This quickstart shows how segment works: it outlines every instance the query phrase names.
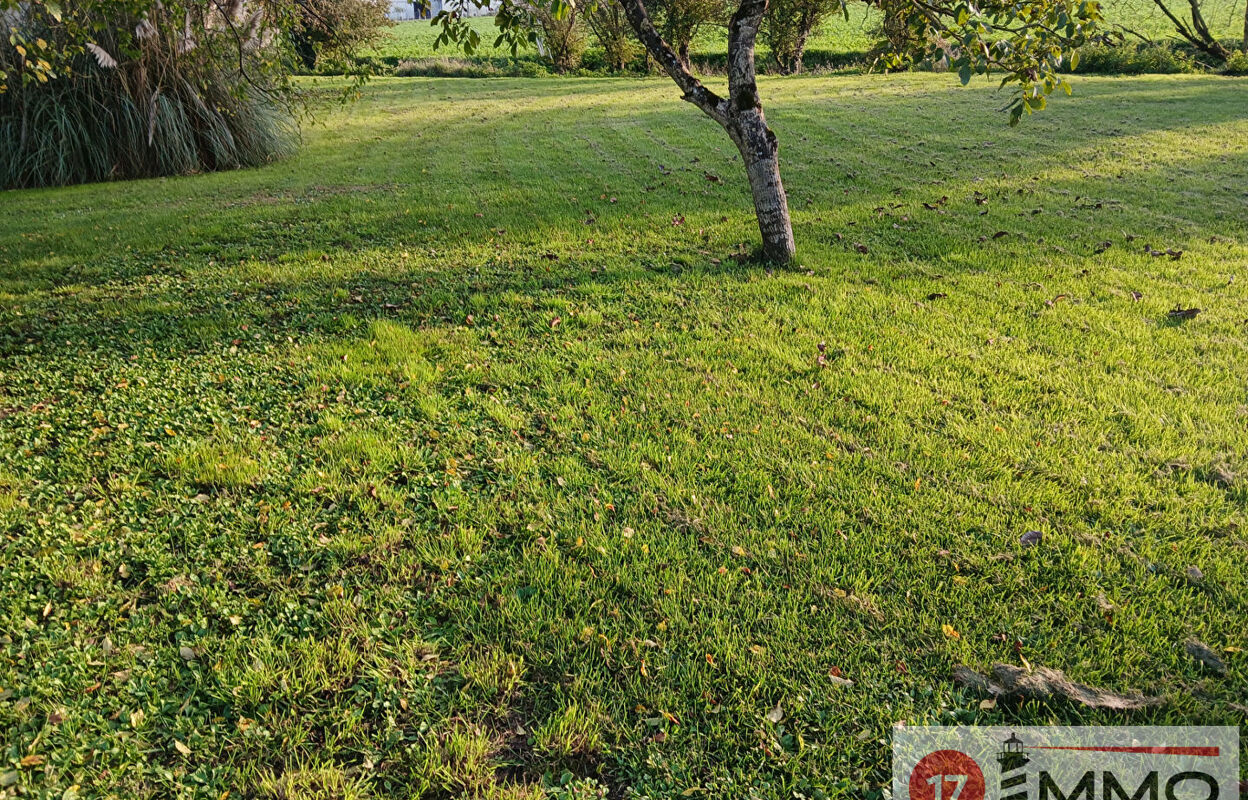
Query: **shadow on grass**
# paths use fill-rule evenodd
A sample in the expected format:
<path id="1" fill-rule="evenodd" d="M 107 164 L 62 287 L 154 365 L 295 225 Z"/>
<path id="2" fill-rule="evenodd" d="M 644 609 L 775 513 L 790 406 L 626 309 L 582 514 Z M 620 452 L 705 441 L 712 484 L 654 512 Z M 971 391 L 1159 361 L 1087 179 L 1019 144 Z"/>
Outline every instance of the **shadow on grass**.
<path id="1" fill-rule="evenodd" d="M 149 345 L 190 347 L 238 324 L 299 331 L 300 315 L 401 313 L 424 320 L 461 319 L 476 295 L 610 289 L 633 281 L 680 280 L 676 275 L 745 280 L 767 267 L 748 255 L 758 241 L 738 157 L 717 127 L 672 97 L 667 82 L 600 79 L 553 83 L 380 80 L 363 100 L 312 131 L 300 156 L 265 170 L 11 194 L 0 288 L 28 313 L 5 316 L 4 352 L 29 351 L 41 341 L 87 338 L 104 352 L 129 352 L 138 328 Z M 1242 177 L 1247 163 L 1243 151 L 1193 157 L 1183 152 L 1128 164 L 1105 151 L 1113 143 L 1193 130 L 1193 138 L 1245 118 L 1241 85 L 1220 79 L 1079 82 L 1079 94 L 1010 131 L 985 94 L 930 75 L 852 81 L 792 79 L 767 82 L 770 116 L 781 137 L 788 185 L 804 263 L 859 273 L 979 269 L 957 255 L 995 247 L 1006 257 L 1034 244 L 1048 225 L 1069 226 L 1044 209 L 1010 209 L 1020 220 L 971 206 L 963 198 L 988 187 L 1002 200 L 1103 191 L 1132 194 L 1143 204 L 1160 181 L 1167 196 L 1187 197 L 1207 191 L 1210 176 Z M 947 218 L 926 212 L 916 205 L 939 196 L 954 198 Z M 1116 173 L 1112 181 L 1089 177 L 1085 166 Z M 1190 237 L 1227 232 L 1221 224 Z M 1084 228 L 1101 225 L 1086 211 Z"/>

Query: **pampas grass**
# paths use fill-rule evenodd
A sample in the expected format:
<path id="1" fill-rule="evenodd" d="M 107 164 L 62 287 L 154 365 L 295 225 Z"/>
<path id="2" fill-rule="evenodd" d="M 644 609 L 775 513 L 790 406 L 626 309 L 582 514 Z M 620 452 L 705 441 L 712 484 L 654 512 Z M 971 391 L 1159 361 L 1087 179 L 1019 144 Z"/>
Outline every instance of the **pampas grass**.
<path id="1" fill-rule="evenodd" d="M 201 43 L 195 44 L 189 22 L 173 25 L 160 18 L 164 6 L 157 6 L 139 21 L 87 45 L 70 74 L 47 82 L 11 87 L 0 93 L 0 186 L 7 188 L 48 186 L 115 179 L 163 176 L 263 165 L 292 152 L 297 136 L 295 121 L 281 95 L 270 90 L 256 75 L 240 72 L 238 50 L 212 49 L 210 32 L 194 31 Z M 264 46 L 252 13 L 244 18 L 249 37 L 242 45 L 254 53 Z M 56 28 L 47 28 L 44 36 L 56 35 Z"/>

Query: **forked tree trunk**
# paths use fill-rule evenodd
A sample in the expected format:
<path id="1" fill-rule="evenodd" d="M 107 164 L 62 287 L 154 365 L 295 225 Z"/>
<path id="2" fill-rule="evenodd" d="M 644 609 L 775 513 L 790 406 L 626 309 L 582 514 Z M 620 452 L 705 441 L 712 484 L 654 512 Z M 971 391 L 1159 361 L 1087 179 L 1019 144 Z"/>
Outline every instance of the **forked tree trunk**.
<path id="1" fill-rule="evenodd" d="M 791 260 L 796 250 L 787 201 L 779 171 L 778 144 L 774 133 L 768 128 L 757 92 L 754 54 L 756 37 L 767 6 L 767 0 L 741 0 L 729 26 L 728 61 L 729 98 L 723 98 L 708 89 L 691 73 L 681 56 L 659 34 L 652 23 L 642 0 L 621 0 L 626 16 L 649 54 L 654 57 L 683 92 L 683 99 L 694 104 L 725 129 L 741 153 L 749 181 L 763 245 L 763 254 L 770 261 L 783 264 Z"/>
<path id="2" fill-rule="evenodd" d="M 1153 0 L 1155 4 L 1174 25 L 1177 33 L 1198 49 L 1219 60 L 1226 60 L 1232 54 L 1210 33 L 1200 8 L 1200 0 L 1188 0 L 1190 9 L 1191 27 L 1170 10 L 1164 0 Z M 1248 35 L 1248 17 L 1246 15 L 1245 30 Z"/>

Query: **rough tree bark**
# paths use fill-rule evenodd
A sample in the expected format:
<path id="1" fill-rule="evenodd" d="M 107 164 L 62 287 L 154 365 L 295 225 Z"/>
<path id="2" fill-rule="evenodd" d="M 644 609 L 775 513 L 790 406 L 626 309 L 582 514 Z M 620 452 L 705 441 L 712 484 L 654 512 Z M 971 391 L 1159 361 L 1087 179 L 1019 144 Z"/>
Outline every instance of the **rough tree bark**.
<path id="1" fill-rule="evenodd" d="M 640 40 L 683 92 L 683 99 L 692 103 L 724 128 L 741 153 L 751 188 L 765 259 L 777 263 L 788 263 L 796 252 L 787 200 L 779 172 L 778 141 L 767 125 L 757 90 L 754 54 L 757 35 L 767 7 L 767 0 L 742 0 L 732 17 L 729 28 L 728 59 L 729 98 L 723 98 L 703 85 L 682 62 L 681 58 L 659 34 L 650 19 L 642 0 L 621 0 L 629 21 Z"/>

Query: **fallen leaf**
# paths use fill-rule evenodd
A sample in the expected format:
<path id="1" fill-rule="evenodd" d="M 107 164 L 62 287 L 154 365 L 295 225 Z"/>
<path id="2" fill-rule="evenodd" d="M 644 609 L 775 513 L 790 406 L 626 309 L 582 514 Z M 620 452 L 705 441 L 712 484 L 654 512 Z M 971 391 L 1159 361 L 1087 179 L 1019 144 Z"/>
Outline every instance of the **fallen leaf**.
<path id="1" fill-rule="evenodd" d="M 958 640 L 961 638 L 960 633 L 951 625 L 947 623 L 941 625 L 942 631 L 947 638 Z"/>
<path id="2" fill-rule="evenodd" d="M 780 723 L 784 718 L 784 713 L 781 706 L 779 703 L 764 716 L 766 720 L 775 724 Z"/>
<path id="3" fill-rule="evenodd" d="M 177 751 L 184 756 L 189 756 L 191 753 L 191 749 L 187 745 L 180 741 L 174 739 L 174 746 Z"/>
<path id="4" fill-rule="evenodd" d="M 1033 530 L 1029 530 L 1020 537 L 1020 543 L 1025 546 L 1032 546 L 1040 543 L 1043 538 L 1043 534 L 1041 531 Z"/>

